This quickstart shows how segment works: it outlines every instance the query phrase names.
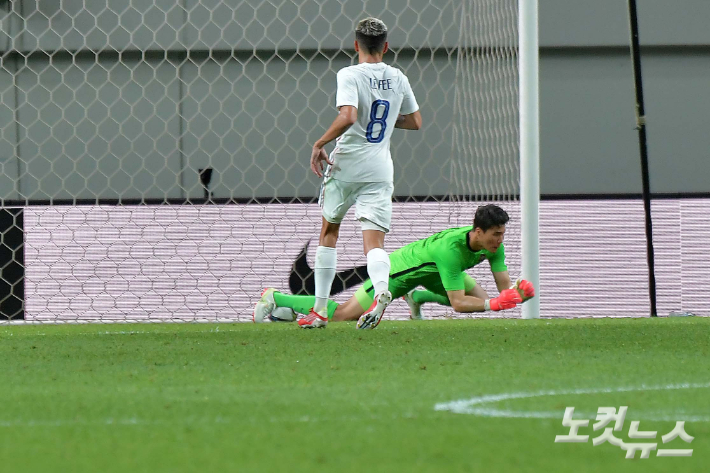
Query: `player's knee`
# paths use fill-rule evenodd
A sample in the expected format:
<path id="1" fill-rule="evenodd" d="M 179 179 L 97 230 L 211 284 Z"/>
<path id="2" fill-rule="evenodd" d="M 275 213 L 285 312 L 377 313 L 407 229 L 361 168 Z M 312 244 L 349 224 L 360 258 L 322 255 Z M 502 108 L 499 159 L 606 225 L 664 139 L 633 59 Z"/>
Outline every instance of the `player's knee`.
<path id="1" fill-rule="evenodd" d="M 387 233 L 387 229 L 373 222 L 366 219 L 361 219 L 362 230 L 363 234 L 363 249 L 365 256 L 372 250 L 378 248 L 382 249 L 384 246 L 385 234 Z"/>
<path id="2" fill-rule="evenodd" d="M 367 218 L 361 218 L 359 219 L 361 226 L 361 230 L 364 232 L 370 230 L 380 232 L 385 235 L 390 230 L 386 227 Z"/>

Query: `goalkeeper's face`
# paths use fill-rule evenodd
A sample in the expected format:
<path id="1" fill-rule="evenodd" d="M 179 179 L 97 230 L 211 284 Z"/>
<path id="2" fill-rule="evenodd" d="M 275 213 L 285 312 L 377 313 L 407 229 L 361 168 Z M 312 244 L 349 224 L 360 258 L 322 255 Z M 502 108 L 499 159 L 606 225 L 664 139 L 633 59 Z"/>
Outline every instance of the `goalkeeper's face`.
<path id="1" fill-rule="evenodd" d="M 479 241 L 483 248 L 491 252 L 495 253 L 503 242 L 506 229 L 504 224 L 499 226 L 494 226 L 490 228 L 484 232 L 480 229 L 476 229 L 481 232 L 479 237 Z"/>

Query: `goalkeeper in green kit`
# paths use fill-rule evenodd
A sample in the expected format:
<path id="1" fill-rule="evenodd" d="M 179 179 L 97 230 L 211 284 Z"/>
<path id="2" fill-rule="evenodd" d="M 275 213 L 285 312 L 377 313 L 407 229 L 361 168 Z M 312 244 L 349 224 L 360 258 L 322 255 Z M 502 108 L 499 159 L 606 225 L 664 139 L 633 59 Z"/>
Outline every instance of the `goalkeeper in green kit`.
<path id="1" fill-rule="evenodd" d="M 394 298 L 402 296 L 409 306 L 412 319 L 421 319 L 421 304 L 433 302 L 452 307 L 456 312 L 467 313 L 511 309 L 535 295 L 533 284 L 525 280 L 520 280 L 513 285 L 506 266 L 503 242 L 508 215 L 501 207 L 490 204 L 478 208 L 472 226 L 448 229 L 421 240 L 409 244 L 393 252 L 390 257 L 389 290 Z M 358 328 L 375 328 L 381 320 L 382 312 L 369 318 L 368 309 L 375 303 L 372 282 L 368 279 L 346 303 L 339 304 L 329 299 L 327 306 L 328 318 L 332 321 L 358 320 Z M 270 317 L 276 307 L 287 307 L 298 313 L 308 314 L 315 301 L 314 296 L 290 295 L 281 293 L 272 288 L 267 288 L 255 306 L 254 321 L 261 322 Z M 491 298 L 465 271 L 484 261 L 488 260 L 499 293 L 499 297 Z M 419 286 L 423 286 L 426 290 L 415 290 Z"/>

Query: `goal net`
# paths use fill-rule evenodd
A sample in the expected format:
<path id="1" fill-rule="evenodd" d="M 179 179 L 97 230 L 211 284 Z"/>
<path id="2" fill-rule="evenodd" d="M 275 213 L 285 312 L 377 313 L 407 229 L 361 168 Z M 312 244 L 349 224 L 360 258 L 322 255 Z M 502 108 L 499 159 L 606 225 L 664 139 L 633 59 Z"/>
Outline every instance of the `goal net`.
<path id="1" fill-rule="evenodd" d="M 363 2 L 262 0 L 114 0 L 43 2 L 30 0 L 0 3 L 0 199 L 2 320 L 51 321 L 247 321 L 264 286 L 296 293 L 312 292 L 311 268 L 321 219 L 316 199 L 320 182 L 308 170 L 309 147 L 334 118 L 335 72 L 357 61 L 353 46 L 355 22 L 366 16 L 380 17 L 388 26 L 391 51 L 384 59 L 408 74 L 426 123 L 421 132 L 395 132 L 391 143 L 396 175 L 393 227 L 386 240 L 387 251 L 449 227 L 469 224 L 479 202 L 498 202 L 512 215 L 505 242 L 512 275 L 520 271 L 518 184 L 517 0 Z M 364 272 L 359 226 L 348 217 L 342 227 L 334 299 L 344 301 L 351 295 Z M 471 272 L 484 287 L 496 292 L 487 267 Z M 425 308 L 427 317 L 447 316 L 452 310 L 432 305 Z M 396 302 L 387 317 L 407 318 L 406 304 Z"/>

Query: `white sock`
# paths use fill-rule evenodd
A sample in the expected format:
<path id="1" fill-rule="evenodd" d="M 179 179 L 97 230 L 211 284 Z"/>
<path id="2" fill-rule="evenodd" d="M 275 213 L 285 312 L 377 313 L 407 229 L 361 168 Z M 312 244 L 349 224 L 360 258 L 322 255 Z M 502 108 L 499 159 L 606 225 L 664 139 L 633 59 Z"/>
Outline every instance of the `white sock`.
<path id="1" fill-rule="evenodd" d="M 390 263 L 389 256 L 385 250 L 381 248 L 374 248 L 367 253 L 367 271 L 373 285 L 375 295 L 378 295 L 388 290 Z"/>
<path id="2" fill-rule="evenodd" d="M 315 294 L 316 298 L 314 306 L 314 311 L 320 313 L 327 309 L 327 303 L 331 290 L 332 284 L 336 274 L 337 252 L 336 248 L 322 246 L 318 246 L 316 252 L 314 273 L 315 275 Z"/>

